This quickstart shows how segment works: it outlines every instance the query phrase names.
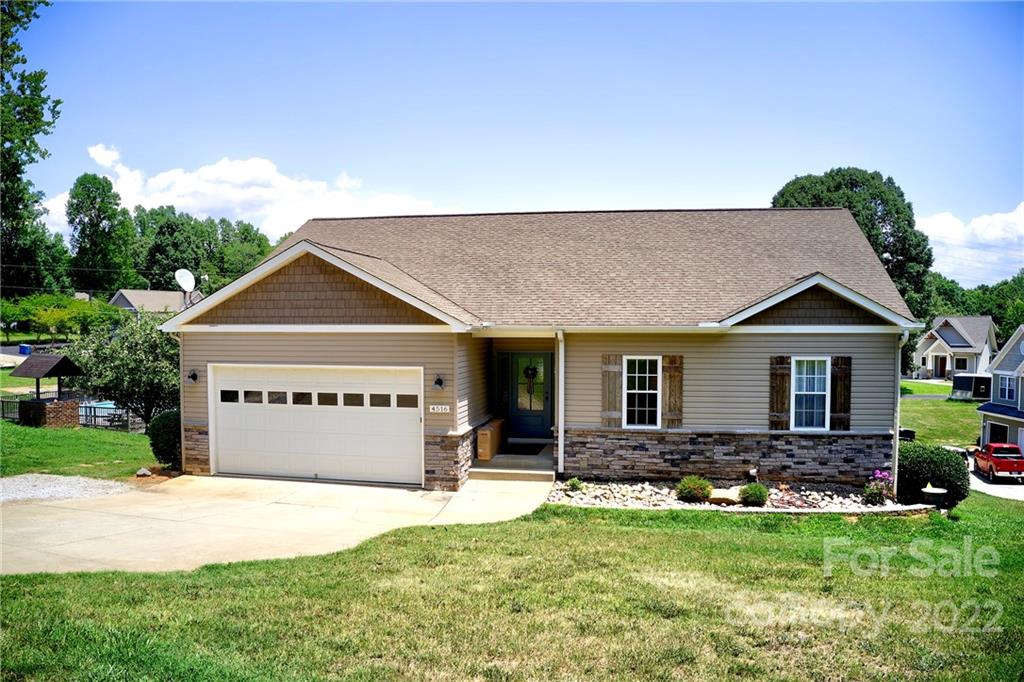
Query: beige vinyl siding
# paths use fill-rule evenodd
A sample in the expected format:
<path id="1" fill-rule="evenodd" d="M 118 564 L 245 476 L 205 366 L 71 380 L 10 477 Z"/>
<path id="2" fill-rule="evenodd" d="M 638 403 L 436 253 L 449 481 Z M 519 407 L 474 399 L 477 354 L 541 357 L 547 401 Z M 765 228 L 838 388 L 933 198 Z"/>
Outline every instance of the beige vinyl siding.
<path id="1" fill-rule="evenodd" d="M 207 363 L 222 363 L 397 366 L 415 366 L 424 368 L 424 405 L 425 430 L 429 435 L 450 433 L 454 424 L 453 413 L 430 413 L 428 405 L 454 404 L 454 335 L 443 333 L 378 334 L 374 333 L 331 334 L 324 333 L 200 333 L 182 333 L 182 365 L 185 372 L 195 369 L 200 378 L 196 384 L 182 383 L 182 413 L 185 424 L 208 424 L 208 388 Z M 432 384 L 438 373 L 446 378 L 445 389 L 436 390 Z"/>
<path id="2" fill-rule="evenodd" d="M 896 334 L 823 334 L 817 335 L 767 334 L 615 335 L 569 334 L 566 340 L 566 422 L 568 426 L 599 426 L 601 406 L 601 354 L 645 355 L 683 354 L 683 429 L 768 429 L 769 399 L 769 358 L 774 355 L 847 355 L 852 357 L 851 429 L 855 431 L 878 431 L 892 428 L 894 416 Z"/>
<path id="3" fill-rule="evenodd" d="M 456 380 L 457 430 L 477 426 L 488 417 L 488 360 L 491 349 L 490 339 L 473 337 L 468 334 L 459 334 L 456 338 Z"/>

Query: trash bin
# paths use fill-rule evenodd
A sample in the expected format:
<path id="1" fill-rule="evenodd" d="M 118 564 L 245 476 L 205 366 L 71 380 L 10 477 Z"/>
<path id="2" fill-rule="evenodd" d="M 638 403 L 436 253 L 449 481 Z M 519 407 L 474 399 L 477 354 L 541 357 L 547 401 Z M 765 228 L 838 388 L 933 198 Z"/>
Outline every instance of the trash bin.
<path id="1" fill-rule="evenodd" d="M 27 344 L 19 344 L 19 354 L 27 356 L 31 354 L 32 350 L 31 345 Z"/>

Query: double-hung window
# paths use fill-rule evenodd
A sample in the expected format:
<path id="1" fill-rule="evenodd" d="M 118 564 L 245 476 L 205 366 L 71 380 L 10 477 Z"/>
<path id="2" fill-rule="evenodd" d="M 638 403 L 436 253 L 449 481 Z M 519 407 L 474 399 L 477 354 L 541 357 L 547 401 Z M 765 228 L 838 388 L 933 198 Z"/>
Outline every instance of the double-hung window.
<path id="1" fill-rule="evenodd" d="M 1012 401 L 1016 399 L 1016 385 L 1015 387 L 1016 377 L 1004 375 L 999 375 L 999 396 L 1000 400 Z"/>
<path id="2" fill-rule="evenodd" d="M 829 424 L 830 392 L 830 370 L 831 360 L 827 357 L 793 357 L 792 362 L 792 387 L 790 424 L 793 430 L 826 430 Z"/>
<path id="3" fill-rule="evenodd" d="M 661 409 L 660 404 L 660 356 L 625 356 L 623 360 L 624 373 L 623 382 L 623 428 L 660 428 Z"/>
<path id="4" fill-rule="evenodd" d="M 964 357 L 954 357 L 954 371 L 966 371 L 968 368 L 968 358 Z"/>

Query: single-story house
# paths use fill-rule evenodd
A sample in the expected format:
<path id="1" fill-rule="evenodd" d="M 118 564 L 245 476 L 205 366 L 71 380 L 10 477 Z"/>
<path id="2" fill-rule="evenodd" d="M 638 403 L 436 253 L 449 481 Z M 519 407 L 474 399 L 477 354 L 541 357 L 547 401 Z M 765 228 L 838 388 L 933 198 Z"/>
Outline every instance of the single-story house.
<path id="1" fill-rule="evenodd" d="M 1024 325 L 1020 325 L 991 363 L 991 370 L 993 377 L 992 399 L 977 409 L 982 413 L 981 446 L 990 442 L 999 443 L 1016 443 L 1024 447 Z"/>
<path id="2" fill-rule="evenodd" d="M 203 295 L 199 291 L 194 291 L 187 294 L 182 291 L 148 290 L 137 289 L 119 289 L 107 303 L 135 313 L 143 312 L 158 313 L 178 312 L 186 308 L 186 302 L 191 305 L 203 299 Z"/>
<path id="3" fill-rule="evenodd" d="M 162 325 L 181 343 L 183 466 L 188 472 L 405 483 L 435 489 L 459 489 L 473 463 L 477 427 L 500 417 L 511 442 L 552 443 L 553 467 L 560 475 L 608 479 L 678 478 L 688 472 L 741 479 L 755 466 L 764 479 L 861 482 L 893 458 L 899 397 L 900 348 L 917 323 L 850 213 L 844 209 L 753 209 L 479 214 L 309 220 L 247 274 Z"/>
<path id="4" fill-rule="evenodd" d="M 997 350 L 996 326 L 990 316 L 940 316 L 935 319 L 929 331 L 922 336 L 915 350 L 914 359 L 918 367 L 916 378 L 939 378 L 948 379 L 960 374 L 978 374 L 987 373 L 991 358 Z"/>

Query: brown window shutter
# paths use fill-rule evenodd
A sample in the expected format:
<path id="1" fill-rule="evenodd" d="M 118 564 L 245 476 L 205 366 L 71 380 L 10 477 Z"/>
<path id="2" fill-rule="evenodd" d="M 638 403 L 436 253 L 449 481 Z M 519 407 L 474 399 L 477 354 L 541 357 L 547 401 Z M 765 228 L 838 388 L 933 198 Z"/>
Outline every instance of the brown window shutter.
<path id="1" fill-rule="evenodd" d="M 769 430 L 788 430 L 790 426 L 790 393 L 791 371 L 791 356 L 771 356 L 770 363 Z"/>
<path id="2" fill-rule="evenodd" d="M 682 428 L 683 356 L 679 355 L 663 355 L 662 360 L 662 385 L 661 389 L 662 409 L 662 427 L 667 429 Z"/>
<path id="3" fill-rule="evenodd" d="M 602 358 L 602 400 L 601 417 L 602 427 L 622 427 L 622 355 L 604 354 Z"/>
<path id="4" fill-rule="evenodd" d="M 832 356 L 831 361 L 831 386 L 830 409 L 830 430 L 841 431 L 850 431 L 851 384 L 852 372 L 852 358 L 848 356 Z"/>

